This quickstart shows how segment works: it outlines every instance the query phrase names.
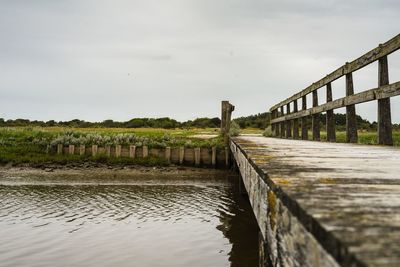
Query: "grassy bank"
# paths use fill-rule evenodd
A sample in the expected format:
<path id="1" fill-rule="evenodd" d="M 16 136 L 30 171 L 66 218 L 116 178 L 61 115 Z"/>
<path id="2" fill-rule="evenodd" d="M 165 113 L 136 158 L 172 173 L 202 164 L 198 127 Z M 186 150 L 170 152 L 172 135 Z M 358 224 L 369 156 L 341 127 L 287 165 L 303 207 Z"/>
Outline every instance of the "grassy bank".
<path id="1" fill-rule="evenodd" d="M 178 129 L 174 130 L 141 128 L 74 128 L 52 127 L 4 127 L 0 129 L 0 164 L 13 163 L 17 164 L 21 163 L 36 164 L 40 165 L 46 163 L 66 164 L 74 162 L 82 162 L 86 161 L 113 164 L 134 164 L 148 166 L 164 166 L 168 165 L 165 159 L 155 157 L 139 158 L 134 159 L 121 157 L 122 158 L 108 157 L 104 155 L 99 155 L 93 157 L 86 155 L 81 156 L 77 155 L 59 155 L 55 154 L 57 144 L 69 145 L 72 144 L 77 145 L 81 144 L 88 145 L 132 145 L 141 146 L 145 145 L 150 148 L 179 147 L 183 146 L 188 147 L 216 147 L 220 150 L 223 146 L 222 140 L 219 136 L 206 139 L 193 137 L 197 135 L 210 134 L 215 135 L 219 133 L 217 129 L 190 129 L 186 130 Z"/>

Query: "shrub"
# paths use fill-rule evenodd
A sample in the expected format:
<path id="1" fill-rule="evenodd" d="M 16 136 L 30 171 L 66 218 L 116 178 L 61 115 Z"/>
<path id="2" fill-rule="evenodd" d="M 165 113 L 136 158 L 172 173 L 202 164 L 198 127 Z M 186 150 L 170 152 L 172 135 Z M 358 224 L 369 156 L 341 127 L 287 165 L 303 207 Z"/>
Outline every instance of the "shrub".
<path id="1" fill-rule="evenodd" d="M 229 132 L 229 136 L 234 137 L 234 136 L 238 136 L 240 133 L 240 126 L 234 121 L 232 121 L 231 124 Z"/>

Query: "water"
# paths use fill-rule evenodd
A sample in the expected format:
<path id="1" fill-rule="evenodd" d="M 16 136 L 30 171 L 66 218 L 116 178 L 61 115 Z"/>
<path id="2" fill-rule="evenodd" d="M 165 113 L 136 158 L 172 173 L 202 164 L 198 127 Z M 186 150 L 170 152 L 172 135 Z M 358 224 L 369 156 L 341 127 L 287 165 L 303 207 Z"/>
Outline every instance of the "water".
<path id="1" fill-rule="evenodd" d="M 232 181 L 233 177 L 210 180 L 206 179 L 157 179 L 150 181 L 133 179 L 115 180 L 91 180 L 75 178 L 68 182 L 62 179 L 44 180 L 18 179 L 2 177 L 0 183 L 0 266 L 192 266 L 258 266 L 258 229 L 248 202 L 243 197 L 238 195 L 236 186 Z"/>

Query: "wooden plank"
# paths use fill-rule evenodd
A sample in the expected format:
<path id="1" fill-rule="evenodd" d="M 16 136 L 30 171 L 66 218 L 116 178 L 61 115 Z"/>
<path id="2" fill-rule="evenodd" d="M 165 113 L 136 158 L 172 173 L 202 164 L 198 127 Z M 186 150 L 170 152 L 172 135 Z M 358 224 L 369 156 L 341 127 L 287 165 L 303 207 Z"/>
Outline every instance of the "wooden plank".
<path id="1" fill-rule="evenodd" d="M 386 98 L 400 95 L 400 82 L 390 84 L 372 89 L 356 94 L 347 97 L 341 98 L 325 104 L 312 108 L 306 110 L 302 110 L 296 113 L 293 113 L 288 116 L 280 117 L 270 122 L 274 123 L 278 123 L 287 119 L 301 118 L 307 116 L 317 113 L 325 112 L 326 111 L 344 107 L 348 105 L 357 104 L 371 101 Z"/>
<path id="2" fill-rule="evenodd" d="M 390 98 L 383 98 L 378 100 L 378 143 L 382 145 L 393 145 L 392 131 L 391 112 Z M 379 59 L 378 72 L 378 80 L 379 86 L 381 86 L 389 84 L 389 79 L 388 64 L 387 55 Z"/>
<path id="3" fill-rule="evenodd" d="M 298 120 L 297 118 L 293 120 L 293 139 L 299 139 L 299 118 Z M 294 103 L 294 108 L 293 112 L 296 113 L 298 112 L 298 103 L 296 99 L 293 103 Z"/>
<path id="4" fill-rule="evenodd" d="M 313 140 L 318 141 L 320 141 L 320 114 L 318 113 L 312 115 L 312 136 Z M 313 107 L 317 107 L 318 105 L 318 91 L 314 91 L 312 92 L 313 100 Z"/>
<path id="5" fill-rule="evenodd" d="M 290 138 L 292 137 L 291 128 L 292 121 L 291 120 L 287 120 L 286 123 L 286 138 Z M 287 104 L 286 106 L 287 110 L 287 114 L 290 114 L 290 104 Z"/>
<path id="6" fill-rule="evenodd" d="M 332 110 L 328 110 L 326 113 L 326 123 L 327 141 L 330 142 L 335 142 L 336 140 L 335 128 L 335 124 L 334 111 Z M 326 86 L 326 102 L 328 103 L 332 101 L 332 88 L 331 83 L 328 83 Z"/>
<path id="7" fill-rule="evenodd" d="M 303 140 L 308 140 L 308 132 L 307 123 L 307 119 L 306 117 L 302 117 L 301 128 L 302 141 Z M 302 98 L 302 110 L 305 111 L 307 110 L 307 99 L 305 94 Z"/>
<path id="8" fill-rule="evenodd" d="M 400 48 L 400 34 L 399 34 L 383 44 L 382 44 L 358 58 L 349 63 L 347 63 L 313 84 L 308 87 L 300 92 L 290 97 L 271 107 L 270 111 L 284 105 L 285 105 L 310 93 L 343 76 L 349 73 L 351 73 L 361 68 L 366 66 L 382 57 L 394 52 Z"/>

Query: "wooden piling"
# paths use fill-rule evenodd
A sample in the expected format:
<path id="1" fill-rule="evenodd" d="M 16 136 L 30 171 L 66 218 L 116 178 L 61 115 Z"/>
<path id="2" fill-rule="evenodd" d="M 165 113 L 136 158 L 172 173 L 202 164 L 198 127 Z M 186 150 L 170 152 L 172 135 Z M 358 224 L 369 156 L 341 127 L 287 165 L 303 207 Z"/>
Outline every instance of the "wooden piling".
<path id="1" fill-rule="evenodd" d="M 165 150 L 165 158 L 169 164 L 171 161 L 171 149 L 170 147 L 166 147 Z"/>
<path id="2" fill-rule="evenodd" d="M 71 144 L 68 146 L 68 153 L 71 155 L 73 155 L 75 151 L 75 146 Z"/>
<path id="3" fill-rule="evenodd" d="M 148 156 L 148 146 L 143 146 L 142 149 L 142 154 L 143 158 L 149 157 Z"/>
<path id="4" fill-rule="evenodd" d="M 292 121 L 291 120 L 287 120 L 286 123 L 286 138 L 290 138 L 292 137 L 291 128 Z M 286 106 L 287 112 L 287 114 L 290 114 L 290 104 L 289 102 Z"/>
<path id="5" fill-rule="evenodd" d="M 327 110 L 326 115 L 326 123 L 327 141 L 330 142 L 335 142 L 336 140 L 335 126 L 335 122 L 334 111 L 332 110 Z M 332 90 L 331 83 L 328 83 L 326 86 L 326 101 L 327 103 L 332 101 L 333 100 L 332 95 Z"/>
<path id="6" fill-rule="evenodd" d="M 383 98 L 378 100 L 378 143 L 382 145 L 393 145 L 392 130 L 391 113 L 391 109 L 390 98 Z M 389 79 L 388 64 L 387 55 L 379 59 L 378 72 L 378 87 L 383 86 L 389 84 Z"/>
<path id="7" fill-rule="evenodd" d="M 355 105 L 353 104 L 351 105 L 347 105 L 346 108 L 346 142 L 353 143 L 357 143 L 358 141 L 357 125 L 356 120 L 356 114 Z M 347 73 L 346 76 L 346 96 L 350 96 L 354 94 L 353 80 L 352 73 Z"/>
<path id="8" fill-rule="evenodd" d="M 280 124 L 281 129 L 280 132 L 280 137 L 283 138 L 285 137 L 285 121 L 282 121 Z M 284 108 L 282 105 L 280 108 L 281 112 L 281 116 L 284 116 Z"/>
<path id="9" fill-rule="evenodd" d="M 195 165 L 198 166 L 200 165 L 200 148 L 194 148 L 194 155 L 195 161 Z"/>
<path id="10" fill-rule="evenodd" d="M 134 145 L 130 145 L 129 148 L 129 157 L 133 159 L 135 158 L 136 154 L 136 146 Z"/>
<path id="11" fill-rule="evenodd" d="M 58 144 L 57 147 L 57 154 L 63 154 L 63 144 Z"/>
<path id="12" fill-rule="evenodd" d="M 92 145 L 92 155 L 93 157 L 97 155 L 98 149 L 98 145 Z"/>
<path id="13" fill-rule="evenodd" d="M 180 147 L 179 150 L 179 164 L 180 164 L 182 165 L 184 161 L 184 155 L 185 149 L 184 147 Z"/>
<path id="14" fill-rule="evenodd" d="M 121 157 L 121 153 L 122 147 L 121 145 L 116 145 L 115 148 L 115 157 L 117 158 Z"/>

